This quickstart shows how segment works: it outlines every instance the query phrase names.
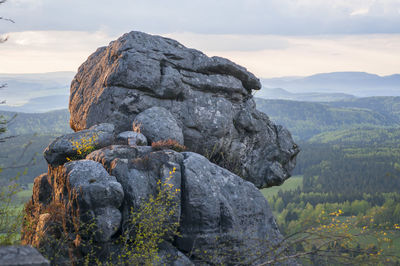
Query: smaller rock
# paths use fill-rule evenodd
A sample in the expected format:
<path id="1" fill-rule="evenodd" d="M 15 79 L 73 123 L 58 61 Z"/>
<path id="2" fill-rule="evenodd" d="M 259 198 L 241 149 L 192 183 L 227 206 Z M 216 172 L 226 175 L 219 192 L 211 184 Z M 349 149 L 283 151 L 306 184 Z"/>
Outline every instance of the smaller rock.
<path id="1" fill-rule="evenodd" d="M 49 261 L 42 256 L 36 249 L 30 246 L 5 246 L 0 248 L 0 265 L 3 266 L 26 265 L 29 266 L 43 266 L 50 265 Z"/>
<path id="2" fill-rule="evenodd" d="M 152 151 L 152 147 L 146 146 L 139 146 L 133 147 L 135 146 L 119 145 L 112 145 L 95 151 L 89 154 L 85 159 L 96 161 L 102 164 L 107 170 L 110 169 L 111 164 L 113 160 L 117 158 L 122 159 L 133 160 L 137 158 L 145 157 Z"/>
<path id="3" fill-rule="evenodd" d="M 139 146 L 147 146 L 148 142 L 147 143 L 147 139 L 143 134 L 131 131 L 126 131 L 119 134 L 116 139 L 116 144 L 122 145 Z"/>
<path id="4" fill-rule="evenodd" d="M 83 145 L 87 147 L 91 145 L 93 149 L 97 149 L 108 146 L 113 144 L 114 139 L 114 125 L 105 123 L 90 127 L 89 129 L 65 135 L 59 137 L 55 140 L 46 148 L 44 152 L 44 156 L 49 165 L 58 166 L 63 164 L 67 162 L 69 158 L 73 160 L 79 155 L 78 149 L 77 145 L 74 145 L 74 142 Z M 81 154 L 82 156 L 83 159 L 86 155 Z"/>
<path id="5" fill-rule="evenodd" d="M 89 160 L 81 160 L 68 163 L 64 165 L 65 171 L 65 178 L 69 186 L 68 190 L 71 193 L 68 198 L 76 198 L 81 220 L 90 224 L 94 222 L 97 228 L 96 235 L 96 241 L 101 242 L 107 242 L 119 230 L 121 219 L 121 214 L 118 209 L 121 205 L 124 198 L 124 193 L 121 185 L 114 176 L 110 176 L 100 163 Z M 56 198 L 61 198 L 63 191 L 56 191 Z M 90 231 L 94 230 L 90 227 Z"/>
<path id="6" fill-rule="evenodd" d="M 136 116 L 135 120 L 135 124 L 140 126 L 141 133 L 146 136 L 150 143 L 155 142 L 162 140 L 167 140 L 171 139 L 176 141 L 183 145 L 184 143 L 182 128 L 179 126 L 177 121 L 170 111 L 162 107 L 152 107 L 140 113 Z"/>

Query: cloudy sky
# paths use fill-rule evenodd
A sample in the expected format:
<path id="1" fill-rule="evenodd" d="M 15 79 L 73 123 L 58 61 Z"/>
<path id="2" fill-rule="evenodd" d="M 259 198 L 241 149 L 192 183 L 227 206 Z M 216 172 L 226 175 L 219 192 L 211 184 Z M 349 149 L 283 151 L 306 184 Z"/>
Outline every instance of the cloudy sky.
<path id="1" fill-rule="evenodd" d="M 400 73 L 400 0 L 222 0 L 148 0 L 144 1 L 128 0 L 104 1 L 100 0 L 9 0 L 0 6 L 0 17 L 13 19 L 15 23 L 0 20 L 0 33 L 8 36 L 9 40 L 0 46 L 0 73 L 30 73 L 60 71 L 75 71 L 79 66 L 97 47 L 106 45 L 112 40 L 126 32 L 136 30 L 171 37 L 190 47 L 202 50 L 205 54 L 223 56 L 246 67 L 260 77 L 269 77 L 303 75 L 325 72 L 342 71 L 362 71 L 384 75 Z"/>

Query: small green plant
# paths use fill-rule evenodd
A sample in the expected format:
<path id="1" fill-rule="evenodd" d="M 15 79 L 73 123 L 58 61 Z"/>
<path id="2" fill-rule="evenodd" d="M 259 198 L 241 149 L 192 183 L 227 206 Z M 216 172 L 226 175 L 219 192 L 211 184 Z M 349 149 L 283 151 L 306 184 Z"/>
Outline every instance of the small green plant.
<path id="1" fill-rule="evenodd" d="M 69 157 L 65 158 L 69 161 L 83 159 L 90 153 L 95 150 L 95 146 L 96 146 L 98 139 L 98 134 L 94 134 L 90 136 L 88 135 L 82 136 L 80 139 L 76 140 L 72 140 L 71 142 L 73 146 L 73 149 L 76 153 L 76 155 Z"/>
<path id="2" fill-rule="evenodd" d="M 240 156 L 238 154 L 234 154 L 225 148 L 230 145 L 231 140 L 227 139 L 221 139 L 221 141 L 214 144 L 213 148 L 210 150 L 205 150 L 203 155 L 211 162 L 220 166 L 243 178 L 244 175 L 243 170 L 243 166 L 240 160 Z"/>
<path id="3" fill-rule="evenodd" d="M 178 202 L 176 199 L 177 194 L 180 193 L 180 189 L 176 188 L 170 182 L 176 170 L 175 166 L 163 183 L 160 179 L 157 183 L 158 191 L 155 196 L 151 195 L 148 201 L 142 204 L 139 210 L 132 209 L 128 228 L 121 236 L 120 240 L 123 244 L 123 252 L 118 257 L 120 263 L 131 265 L 154 265 L 160 263 L 160 258 L 158 254 L 158 246 L 165 240 L 171 240 L 178 235 L 179 220 L 178 213 Z"/>
<path id="4" fill-rule="evenodd" d="M 158 265 L 161 259 L 158 254 L 159 246 L 163 241 L 171 240 L 178 235 L 179 217 L 178 213 L 179 207 L 178 196 L 181 190 L 175 187 L 171 181 L 176 170 L 175 166 L 169 173 L 169 177 L 158 180 L 156 193 L 143 202 L 138 209 L 131 209 L 130 217 L 119 235 L 114 240 L 117 245 L 121 247 L 121 252 L 108 254 L 108 259 L 99 259 L 98 254 L 101 250 L 101 246 L 95 239 L 96 234 L 101 233 L 97 227 L 95 219 L 89 222 L 80 221 L 78 211 L 71 213 L 71 209 L 67 209 L 64 203 L 52 201 L 49 205 L 33 205 L 31 201 L 26 205 L 25 210 L 23 237 L 23 244 L 33 245 L 48 259 L 55 265 L 66 263 L 67 259 L 71 263 L 79 265 Z M 78 247 L 84 249 L 86 254 L 81 254 Z M 76 202 L 77 198 L 73 197 L 69 202 Z"/>

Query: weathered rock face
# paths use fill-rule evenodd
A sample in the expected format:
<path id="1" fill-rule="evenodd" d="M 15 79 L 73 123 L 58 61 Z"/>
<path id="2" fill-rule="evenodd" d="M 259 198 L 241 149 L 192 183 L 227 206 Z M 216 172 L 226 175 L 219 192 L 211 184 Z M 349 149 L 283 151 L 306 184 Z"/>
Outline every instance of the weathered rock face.
<path id="1" fill-rule="evenodd" d="M 185 158 L 182 163 L 184 170 L 182 174 L 182 217 L 180 229 L 181 237 L 177 239 L 177 247 L 184 252 L 191 252 L 198 256 L 195 251 L 201 249 L 201 253 L 212 254 L 230 254 L 225 257 L 218 255 L 210 258 L 207 262 L 213 264 L 216 256 L 224 264 L 236 264 L 239 260 L 243 264 L 251 264 L 256 263 L 257 254 L 268 254 L 268 248 L 279 241 L 280 235 L 272 213 L 264 197 L 255 186 L 223 168 L 211 163 L 201 155 L 194 153 L 187 152 L 183 154 Z"/>
<path id="2" fill-rule="evenodd" d="M 137 212 L 151 197 L 156 195 L 160 184 L 168 184 L 175 192 L 172 198 L 176 211 L 165 223 L 179 223 L 180 236 L 166 239 L 159 247 L 159 255 L 163 263 L 170 265 L 192 265 L 197 262 L 216 264 L 226 264 L 235 263 L 250 264 L 267 258 L 259 255 L 268 254 L 270 246 L 280 241 L 281 237 L 267 202 L 261 193 L 253 184 L 230 172 L 210 162 L 204 156 L 190 152 L 178 152 L 171 150 L 163 150 L 155 151 L 149 146 L 112 145 L 92 152 L 83 160 L 73 161 L 57 167 L 51 166 L 48 174 L 41 175 L 35 180 L 34 193 L 32 200 L 33 209 L 40 210 L 31 214 L 32 221 L 36 219 L 36 230 L 34 240 L 24 239 L 26 244 L 34 244 L 46 252 L 52 249 L 48 245 L 55 236 L 43 236 L 54 223 L 53 215 L 46 206 L 54 205 L 61 206 L 61 221 L 66 221 L 68 215 L 80 223 L 64 227 L 76 249 L 66 254 L 78 254 L 74 260 L 77 265 L 81 264 L 80 258 L 84 257 L 96 248 L 98 259 L 106 261 L 113 254 L 120 254 L 122 250 L 117 239 L 124 232 L 130 231 L 135 237 L 135 230 L 130 222 L 132 211 Z M 68 257 L 58 258 L 57 263 L 68 263 Z M 83 225 L 90 224 L 90 230 L 82 230 Z M 48 196 L 52 201 L 44 201 L 41 196 Z"/>
<path id="3" fill-rule="evenodd" d="M 117 134 L 130 129 L 133 121 L 137 118 L 143 122 L 144 134 L 150 142 L 155 140 L 155 132 L 160 132 L 157 138 L 162 139 L 170 136 L 181 142 L 192 151 L 206 155 L 218 164 L 240 175 L 260 188 L 281 184 L 288 178 L 295 165 L 295 159 L 298 149 L 287 130 L 272 123 L 266 115 L 256 110 L 251 92 L 261 88 L 259 80 L 244 68 L 220 57 L 208 57 L 199 51 L 187 48 L 173 40 L 138 32 L 131 32 L 123 36 L 106 47 L 99 48 L 80 68 L 72 83 L 69 109 L 71 114 L 70 125 L 76 132 L 101 123 L 112 123 Z M 157 128 L 157 123 L 150 123 L 153 119 L 163 121 L 162 126 Z"/>

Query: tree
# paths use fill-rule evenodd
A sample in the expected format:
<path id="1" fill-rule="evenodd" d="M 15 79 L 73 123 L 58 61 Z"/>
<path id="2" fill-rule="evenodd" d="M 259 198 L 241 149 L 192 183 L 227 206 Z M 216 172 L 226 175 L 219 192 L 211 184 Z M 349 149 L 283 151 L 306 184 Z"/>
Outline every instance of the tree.
<path id="1" fill-rule="evenodd" d="M 10 121 L 11 120 L 7 120 L 4 116 L 0 116 L 0 139 L 0 143 L 5 141 L 5 140 L 10 137 L 1 137 L 1 135 L 5 133 L 6 131 L 6 126 Z M 4 20 L 12 23 L 16 23 L 11 19 L 2 17 L 3 16 L 0 16 L 0 20 Z M 3 43 L 7 41 L 8 37 L 9 36 L 2 37 L 1 35 L 0 37 L 0 43 Z M 0 83 L 0 89 L 4 89 L 7 85 L 8 84 Z M 6 0 L 0 0 L 0 5 L 5 3 L 8 1 Z M 0 104 L 3 104 L 7 101 L 0 99 Z M 1 167 L 0 169 L 1 171 Z"/>
<path id="2" fill-rule="evenodd" d="M 2 17 L 3 16 L 0 16 L 0 20 L 4 20 L 12 23 L 16 23 L 11 19 Z M 0 37 L 0 43 L 2 43 L 6 41 L 7 41 L 8 37 L 6 36 L 4 37 Z M 6 0 L 0 0 L 0 5 L 5 3 L 8 1 Z M 1 89 L 1 84 L 0 87 Z"/>

